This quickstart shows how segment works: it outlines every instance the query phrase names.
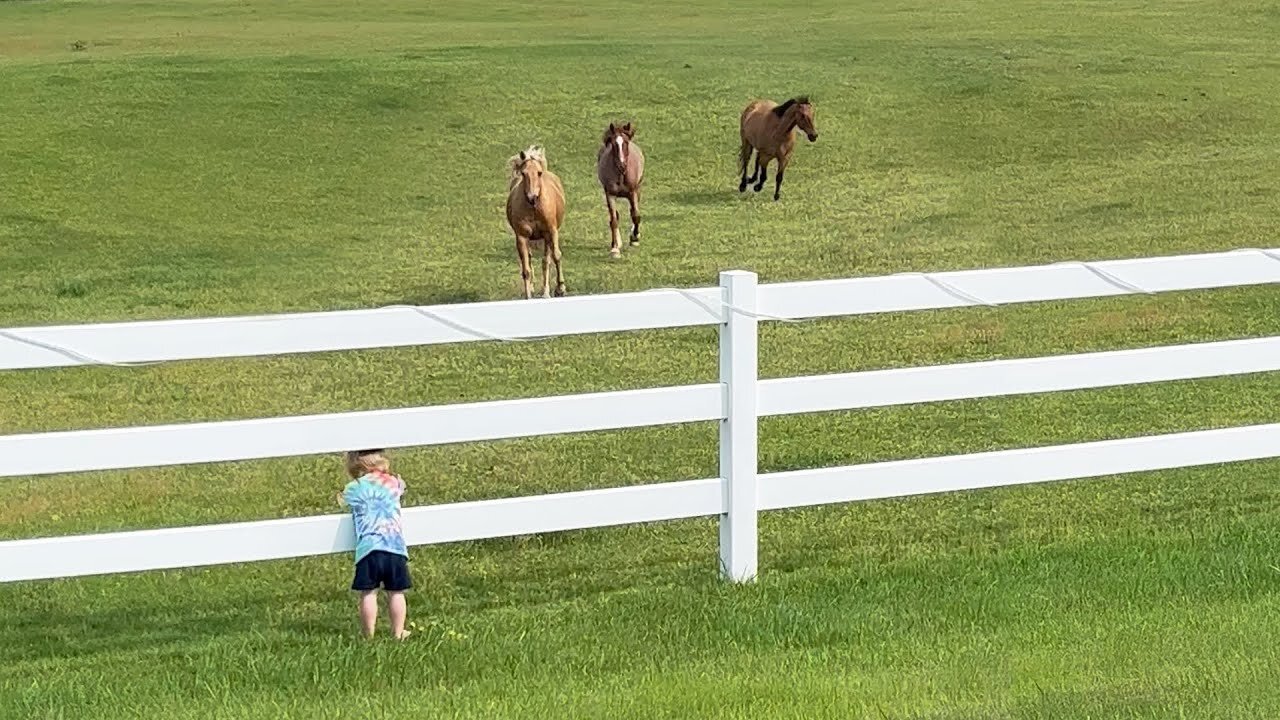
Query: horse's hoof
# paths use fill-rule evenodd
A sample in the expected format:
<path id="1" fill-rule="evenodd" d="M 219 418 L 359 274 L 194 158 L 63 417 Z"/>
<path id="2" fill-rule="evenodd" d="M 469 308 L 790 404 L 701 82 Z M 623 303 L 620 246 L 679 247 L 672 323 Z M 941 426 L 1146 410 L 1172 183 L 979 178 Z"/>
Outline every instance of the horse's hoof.
<path id="1" fill-rule="evenodd" d="M 754 192 L 759 192 L 763 189 L 763 185 L 758 185 L 753 188 Z"/>
<path id="2" fill-rule="evenodd" d="M 641 244 L 638 238 L 634 238 L 630 241 L 629 245 L 633 247 L 637 247 Z"/>
<path id="3" fill-rule="evenodd" d="M 621 256 L 621 252 L 619 248 L 611 248 L 609 252 L 610 257 L 614 259 L 619 259 Z"/>
<path id="4" fill-rule="evenodd" d="M 555 294 L 556 297 L 563 297 L 567 294 L 567 290 L 564 286 L 556 287 Z"/>
<path id="5" fill-rule="evenodd" d="M 748 186 L 748 184 L 744 182 L 740 184 L 738 189 L 740 193 L 745 191 Z"/>

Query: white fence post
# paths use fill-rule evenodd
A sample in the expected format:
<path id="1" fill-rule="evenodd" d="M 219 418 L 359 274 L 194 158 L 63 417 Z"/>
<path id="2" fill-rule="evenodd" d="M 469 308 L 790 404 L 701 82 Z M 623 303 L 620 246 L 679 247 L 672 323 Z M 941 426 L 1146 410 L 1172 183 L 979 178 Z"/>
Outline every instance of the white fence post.
<path id="1" fill-rule="evenodd" d="M 719 335 L 720 379 L 724 400 L 724 418 L 720 423 L 719 446 L 719 465 L 726 510 L 720 517 L 719 557 L 722 574 L 732 582 L 749 582 L 757 576 L 757 435 L 758 321 L 754 314 L 757 307 L 757 277 L 755 273 L 744 271 L 727 271 L 719 274 L 724 306 Z"/>

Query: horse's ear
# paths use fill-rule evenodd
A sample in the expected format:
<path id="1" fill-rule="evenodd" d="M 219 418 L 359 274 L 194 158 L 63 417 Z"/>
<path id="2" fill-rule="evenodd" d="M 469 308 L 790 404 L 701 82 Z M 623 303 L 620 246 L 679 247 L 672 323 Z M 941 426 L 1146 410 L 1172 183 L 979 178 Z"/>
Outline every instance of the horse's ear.
<path id="1" fill-rule="evenodd" d="M 635 123 L 628 121 L 622 128 L 622 132 L 629 137 L 633 137 L 635 133 Z"/>
<path id="2" fill-rule="evenodd" d="M 528 158 L 526 153 L 527 152 L 522 150 L 519 155 L 519 157 L 521 161 L 522 162 L 526 161 Z"/>

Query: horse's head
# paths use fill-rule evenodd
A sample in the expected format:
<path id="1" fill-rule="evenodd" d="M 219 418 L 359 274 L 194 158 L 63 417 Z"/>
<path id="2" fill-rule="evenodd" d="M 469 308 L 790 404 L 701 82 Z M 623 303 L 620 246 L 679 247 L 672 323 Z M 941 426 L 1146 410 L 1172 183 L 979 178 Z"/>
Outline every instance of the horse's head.
<path id="1" fill-rule="evenodd" d="M 630 158 L 631 148 L 631 143 L 635 133 L 635 128 L 633 122 L 628 122 L 620 126 L 612 122 L 604 133 L 603 145 L 620 168 L 625 169 Z"/>
<path id="2" fill-rule="evenodd" d="M 808 98 L 799 98 L 794 107 L 796 125 L 801 131 L 805 133 L 809 142 L 815 142 L 818 138 L 818 134 L 814 120 L 814 109 Z"/>
<path id="3" fill-rule="evenodd" d="M 542 180 L 546 167 L 546 158 L 541 148 L 533 145 L 512 159 L 513 180 L 519 183 L 529 204 L 533 206 L 537 205 L 541 196 L 542 188 Z"/>

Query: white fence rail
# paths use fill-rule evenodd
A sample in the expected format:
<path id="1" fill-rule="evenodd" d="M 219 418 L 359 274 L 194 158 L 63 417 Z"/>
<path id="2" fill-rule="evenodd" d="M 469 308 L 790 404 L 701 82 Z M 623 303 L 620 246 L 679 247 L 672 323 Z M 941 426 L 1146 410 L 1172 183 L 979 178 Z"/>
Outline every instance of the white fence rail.
<path id="1" fill-rule="evenodd" d="M 767 380 L 757 380 L 757 320 L 805 318 L 1280 283 L 1280 250 L 1253 250 L 1185 256 L 756 286 L 753 273 L 723 272 L 720 288 L 657 291 L 553 300 L 555 311 L 530 301 L 253 317 L 0 330 L 0 369 L 174 361 L 716 324 L 720 329 L 720 383 L 701 385 L 326 415 L 0 436 L 0 477 L 238 460 L 333 452 L 360 446 L 400 447 L 720 420 L 720 478 L 411 508 L 404 511 L 408 543 L 416 545 L 704 516 L 720 515 L 720 569 L 734 581 L 757 575 L 757 514 L 763 510 L 1280 457 L 1280 424 L 1049 447 L 757 475 L 756 431 L 758 417 L 1180 380 L 1280 370 L 1280 337 L 1070 355 Z M 276 559 L 348 551 L 353 545 L 349 517 L 328 516 L 0 542 L 0 582 Z M 544 420 L 535 426 L 526 422 L 532 411 Z"/>
<path id="2" fill-rule="evenodd" d="M 0 370 L 108 363 L 158 362 L 454 343 L 499 338 L 525 338 L 722 324 L 720 287 L 684 291 L 664 290 L 554 299 L 557 311 L 548 313 L 541 300 L 459 304 L 421 308 L 406 306 L 351 311 L 67 326 L 16 328 L 0 332 Z M 879 277 L 760 285 L 757 300 L 759 312 L 773 318 L 797 319 L 1062 300 L 1275 283 L 1280 270 L 1280 250 L 1268 249 L 1179 256 L 933 273 L 912 273 Z"/>

